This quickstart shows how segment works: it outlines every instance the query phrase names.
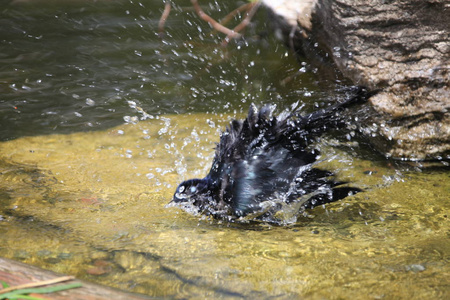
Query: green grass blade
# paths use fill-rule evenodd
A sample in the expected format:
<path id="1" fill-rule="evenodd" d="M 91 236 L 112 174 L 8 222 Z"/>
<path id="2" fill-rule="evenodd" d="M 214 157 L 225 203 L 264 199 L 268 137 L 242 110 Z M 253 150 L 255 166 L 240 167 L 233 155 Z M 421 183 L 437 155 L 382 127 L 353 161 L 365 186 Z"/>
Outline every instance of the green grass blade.
<path id="1" fill-rule="evenodd" d="M 47 299 L 42 298 L 26 295 L 17 295 L 15 296 L 14 296 L 10 298 L 7 299 L 12 300 L 23 299 L 28 300 L 49 300 Z"/>
<path id="2" fill-rule="evenodd" d="M 21 289 L 2 294 L 1 292 L 0 295 L 0 299 L 4 299 L 8 298 L 13 299 L 17 299 L 20 294 L 22 298 L 24 294 L 35 293 L 43 294 L 44 293 L 49 293 L 76 288 L 80 287 L 83 285 L 81 283 L 75 282 L 77 283 L 73 283 L 62 285 L 50 287 L 32 288 Z"/>

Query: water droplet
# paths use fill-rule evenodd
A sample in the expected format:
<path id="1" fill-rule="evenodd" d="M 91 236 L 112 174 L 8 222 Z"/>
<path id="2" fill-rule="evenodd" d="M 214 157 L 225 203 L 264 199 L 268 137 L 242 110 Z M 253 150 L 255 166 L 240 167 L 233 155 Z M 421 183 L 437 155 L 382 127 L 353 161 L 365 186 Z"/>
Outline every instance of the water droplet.
<path id="1" fill-rule="evenodd" d="M 90 98 L 86 98 L 86 104 L 90 106 L 94 106 L 95 105 L 95 101 Z"/>

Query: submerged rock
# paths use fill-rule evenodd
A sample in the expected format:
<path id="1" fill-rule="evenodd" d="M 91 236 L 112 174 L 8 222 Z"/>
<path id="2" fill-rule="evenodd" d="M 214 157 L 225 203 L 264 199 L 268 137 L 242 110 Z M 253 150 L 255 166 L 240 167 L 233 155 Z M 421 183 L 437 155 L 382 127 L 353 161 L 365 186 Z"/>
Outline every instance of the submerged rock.
<path id="1" fill-rule="evenodd" d="M 450 159 L 450 93 L 449 89 L 450 47 L 448 13 L 450 9 L 448 2 L 441 0 L 384 1 L 342 0 L 337 1 L 323 0 L 285 0 L 281 1 L 263 0 L 265 4 L 273 14 L 276 31 L 281 34 L 288 46 L 298 53 L 306 56 L 312 63 L 337 69 L 355 84 L 367 86 L 371 89 L 384 89 L 380 93 L 370 99 L 373 115 L 362 124 L 362 130 L 371 140 L 375 147 L 389 157 L 412 160 L 423 159 Z"/>

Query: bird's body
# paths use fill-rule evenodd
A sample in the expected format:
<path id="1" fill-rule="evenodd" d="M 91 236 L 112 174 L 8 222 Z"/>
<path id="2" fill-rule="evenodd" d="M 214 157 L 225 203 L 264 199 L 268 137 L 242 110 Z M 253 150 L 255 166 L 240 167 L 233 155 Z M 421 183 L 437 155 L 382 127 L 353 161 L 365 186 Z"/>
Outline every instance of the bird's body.
<path id="1" fill-rule="evenodd" d="M 317 137 L 330 128 L 342 123 L 342 118 L 337 114 L 347 107 L 368 97 L 366 91 L 361 89 L 356 96 L 342 103 L 302 116 L 298 110 L 291 112 L 286 111 L 277 116 L 273 116 L 275 105 L 266 105 L 259 110 L 252 104 L 247 117 L 244 121 L 233 120 L 221 136 L 210 171 L 205 178 L 187 180 L 179 185 L 171 203 L 178 205 L 193 213 L 199 213 L 230 220 L 245 219 L 254 219 L 271 220 L 271 217 L 286 205 L 295 204 L 298 211 L 341 199 L 360 190 L 357 188 L 340 186 L 344 183 L 331 180 L 333 173 L 313 167 L 319 154 L 311 145 Z"/>

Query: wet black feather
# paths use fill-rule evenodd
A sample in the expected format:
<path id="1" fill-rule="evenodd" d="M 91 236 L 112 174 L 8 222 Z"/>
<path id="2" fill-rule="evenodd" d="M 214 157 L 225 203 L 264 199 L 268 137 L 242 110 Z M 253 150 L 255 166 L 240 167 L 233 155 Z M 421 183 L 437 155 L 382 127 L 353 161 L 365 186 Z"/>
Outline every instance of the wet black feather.
<path id="1" fill-rule="evenodd" d="M 267 220 L 285 204 L 300 202 L 302 210 L 341 199 L 351 194 L 359 192 L 358 188 L 341 186 L 344 182 L 332 181 L 333 172 L 315 168 L 314 163 L 319 155 L 318 151 L 310 147 L 316 138 L 332 127 L 334 128 L 344 123 L 340 112 L 349 106 L 367 99 L 370 94 L 361 87 L 353 97 L 342 103 L 304 115 L 297 110 L 290 112 L 286 111 L 277 116 L 273 115 L 275 105 L 266 105 L 259 109 L 251 105 L 246 120 L 233 120 L 221 135 L 210 172 L 204 179 L 191 179 L 180 184 L 171 202 L 187 207 L 191 211 L 228 219 L 237 219 L 241 217 L 262 218 Z"/>

